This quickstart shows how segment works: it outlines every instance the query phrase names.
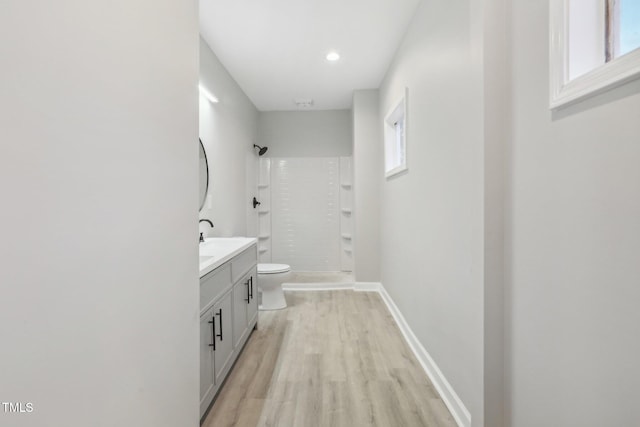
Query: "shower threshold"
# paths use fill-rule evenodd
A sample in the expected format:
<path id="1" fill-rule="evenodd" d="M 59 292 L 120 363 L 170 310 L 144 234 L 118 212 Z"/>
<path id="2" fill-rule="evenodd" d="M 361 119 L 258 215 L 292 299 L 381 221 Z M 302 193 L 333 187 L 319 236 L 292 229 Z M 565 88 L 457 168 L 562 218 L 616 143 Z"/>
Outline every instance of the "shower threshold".
<path id="1" fill-rule="evenodd" d="M 295 283 L 354 283 L 354 278 L 352 272 L 332 271 L 292 271 L 289 281 Z"/>

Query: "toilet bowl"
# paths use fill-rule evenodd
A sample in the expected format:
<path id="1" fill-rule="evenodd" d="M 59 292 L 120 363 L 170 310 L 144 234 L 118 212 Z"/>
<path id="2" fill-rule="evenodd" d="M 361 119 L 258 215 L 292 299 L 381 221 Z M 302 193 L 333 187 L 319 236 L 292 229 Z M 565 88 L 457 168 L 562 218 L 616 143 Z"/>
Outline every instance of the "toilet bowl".
<path id="1" fill-rule="evenodd" d="M 259 310 L 276 310 L 286 308 L 287 305 L 282 288 L 282 283 L 288 281 L 291 275 L 291 269 L 289 265 L 283 264 L 266 264 L 260 263 L 257 265 L 258 275 L 258 288 L 261 293 L 262 299 Z"/>

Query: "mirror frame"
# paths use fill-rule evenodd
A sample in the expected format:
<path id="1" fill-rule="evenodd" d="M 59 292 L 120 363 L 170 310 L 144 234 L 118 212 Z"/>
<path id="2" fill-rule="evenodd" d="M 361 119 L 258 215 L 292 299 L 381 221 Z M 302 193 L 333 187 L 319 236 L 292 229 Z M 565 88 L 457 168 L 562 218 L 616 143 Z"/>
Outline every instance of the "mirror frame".
<path id="1" fill-rule="evenodd" d="M 209 185 L 210 177 L 208 161 L 206 150 L 202 142 L 201 138 L 199 138 L 200 147 L 201 147 L 203 154 L 204 152 L 204 157 L 207 175 L 206 184 L 204 195 L 200 204 L 199 211 L 201 211 L 205 204 L 207 198 Z"/>

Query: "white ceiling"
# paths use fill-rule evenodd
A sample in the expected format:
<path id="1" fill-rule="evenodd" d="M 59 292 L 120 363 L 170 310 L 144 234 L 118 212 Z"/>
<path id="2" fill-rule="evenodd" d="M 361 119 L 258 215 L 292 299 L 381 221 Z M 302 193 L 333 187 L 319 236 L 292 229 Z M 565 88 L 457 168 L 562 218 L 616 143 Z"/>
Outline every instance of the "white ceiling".
<path id="1" fill-rule="evenodd" d="M 312 109 L 350 109 L 353 90 L 378 88 L 420 0 L 200 0 L 200 18 L 201 34 L 226 68 L 260 111 L 285 111 L 298 109 L 293 100 L 311 98 L 315 101 Z M 324 58 L 331 49 L 338 51 L 342 58 L 333 64 Z"/>

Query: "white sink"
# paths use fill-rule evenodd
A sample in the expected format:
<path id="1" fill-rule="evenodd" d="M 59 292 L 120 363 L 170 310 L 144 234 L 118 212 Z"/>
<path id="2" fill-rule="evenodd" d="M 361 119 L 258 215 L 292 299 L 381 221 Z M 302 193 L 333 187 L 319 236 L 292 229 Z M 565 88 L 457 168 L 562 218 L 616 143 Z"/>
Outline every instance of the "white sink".
<path id="1" fill-rule="evenodd" d="M 199 262 L 201 270 L 202 268 L 202 267 L 211 262 L 213 262 L 214 258 L 213 256 L 206 256 L 200 255 L 199 258 Z"/>
<path id="2" fill-rule="evenodd" d="M 244 237 L 230 237 L 228 238 L 206 238 L 204 242 L 199 244 L 200 264 L 200 278 L 209 272 L 218 267 L 253 244 L 256 243 L 257 239 Z"/>

